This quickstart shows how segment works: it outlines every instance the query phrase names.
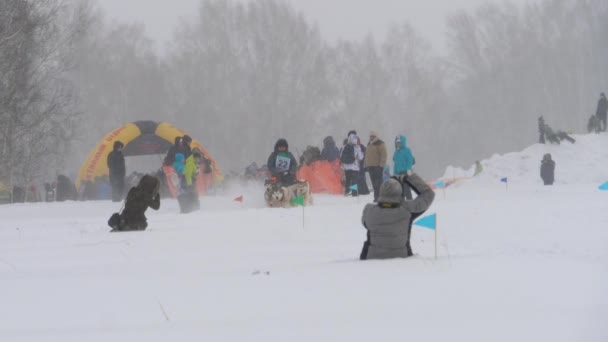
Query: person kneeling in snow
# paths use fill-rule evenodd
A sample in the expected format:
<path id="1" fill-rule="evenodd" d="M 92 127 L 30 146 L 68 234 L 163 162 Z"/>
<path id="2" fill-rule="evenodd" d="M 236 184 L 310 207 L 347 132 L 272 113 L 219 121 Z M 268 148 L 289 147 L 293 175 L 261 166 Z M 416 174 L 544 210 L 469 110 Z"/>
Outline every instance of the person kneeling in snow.
<path id="1" fill-rule="evenodd" d="M 367 241 L 365 241 L 361 252 L 360 259 L 381 259 L 413 256 L 410 244 L 410 235 L 413 221 L 427 210 L 433 202 L 435 195 L 434 191 L 416 174 L 409 175 L 405 173 L 396 177 L 392 177 L 382 184 L 377 204 L 367 204 L 363 210 L 362 223 L 367 230 Z M 413 200 L 404 200 L 404 187 L 406 183 L 418 196 Z"/>
<path id="2" fill-rule="evenodd" d="M 147 220 L 145 216 L 145 211 L 149 207 L 157 211 L 160 207 L 160 194 L 159 196 L 160 181 L 156 177 L 149 175 L 144 175 L 141 179 L 136 187 L 132 187 L 129 191 L 124 205 L 124 209 L 120 214 L 116 213 L 111 217 L 108 223 L 113 229 L 111 231 L 121 231 L 144 230 L 147 228 Z"/>

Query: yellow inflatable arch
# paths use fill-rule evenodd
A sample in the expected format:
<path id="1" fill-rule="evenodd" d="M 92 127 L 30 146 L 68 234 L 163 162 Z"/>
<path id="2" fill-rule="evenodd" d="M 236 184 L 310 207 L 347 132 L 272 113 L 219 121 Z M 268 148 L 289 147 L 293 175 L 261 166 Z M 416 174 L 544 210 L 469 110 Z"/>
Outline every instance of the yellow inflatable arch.
<path id="1" fill-rule="evenodd" d="M 152 121 L 137 121 L 118 128 L 106 135 L 100 143 L 94 148 L 80 168 L 79 175 L 76 181 L 76 186 L 79 191 L 82 183 L 86 181 L 92 181 L 97 177 L 108 175 L 109 171 L 107 164 L 107 156 L 112 150 L 115 141 L 121 141 L 124 145 L 123 153 L 125 157 L 132 156 L 162 154 L 166 153 L 173 144 L 176 137 L 186 136 L 186 132 L 167 123 L 163 122 L 159 123 Z M 223 177 L 215 160 L 211 155 L 197 140 L 193 139 L 191 145 L 192 148 L 198 148 L 211 163 L 214 177 L 217 181 L 221 181 Z"/>

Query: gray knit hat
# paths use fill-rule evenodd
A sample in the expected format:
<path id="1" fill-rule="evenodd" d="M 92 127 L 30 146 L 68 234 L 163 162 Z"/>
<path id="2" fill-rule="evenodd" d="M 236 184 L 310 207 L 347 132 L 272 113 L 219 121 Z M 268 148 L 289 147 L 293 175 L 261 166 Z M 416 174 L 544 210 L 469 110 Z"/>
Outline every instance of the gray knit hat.
<path id="1" fill-rule="evenodd" d="M 378 199 L 378 203 L 400 203 L 404 200 L 402 196 L 403 192 L 402 186 L 400 182 L 396 180 L 391 178 L 383 183 L 380 189 L 380 195 Z"/>

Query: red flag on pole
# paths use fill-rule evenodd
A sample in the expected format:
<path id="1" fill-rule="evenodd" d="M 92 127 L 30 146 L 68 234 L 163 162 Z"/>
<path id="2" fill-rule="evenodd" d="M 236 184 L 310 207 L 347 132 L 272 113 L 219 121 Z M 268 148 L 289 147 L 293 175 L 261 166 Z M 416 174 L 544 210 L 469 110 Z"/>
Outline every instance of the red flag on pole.
<path id="1" fill-rule="evenodd" d="M 234 199 L 233 201 L 241 202 L 242 204 L 243 200 L 243 195 L 241 195 L 235 198 Z"/>

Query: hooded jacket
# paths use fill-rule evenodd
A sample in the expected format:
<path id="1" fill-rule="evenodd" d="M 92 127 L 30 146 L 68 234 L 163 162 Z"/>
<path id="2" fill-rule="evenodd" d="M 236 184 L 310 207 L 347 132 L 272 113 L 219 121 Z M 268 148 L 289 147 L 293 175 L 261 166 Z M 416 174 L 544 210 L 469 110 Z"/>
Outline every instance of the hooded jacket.
<path id="1" fill-rule="evenodd" d="M 176 152 L 177 153 L 181 146 L 181 137 L 177 136 L 179 137 L 175 137 L 174 141 L 174 145 L 172 145 L 169 149 L 165 158 L 163 162 L 163 164 L 168 166 L 172 166 L 175 161 Z"/>
<path id="2" fill-rule="evenodd" d="M 358 138 L 356 133 L 350 132 L 347 140 L 347 144 L 352 144 L 353 146 L 355 158 L 354 162 L 349 164 L 342 164 L 342 168 L 345 170 L 356 171 L 360 171 L 360 161 L 364 160 L 364 155 L 360 145 L 358 143 Z M 341 154 L 344 150 L 344 147 L 341 152 Z"/>
<path id="3" fill-rule="evenodd" d="M 197 162 L 195 158 L 198 156 L 200 159 L 200 154 L 196 153 L 191 154 L 186 160 L 185 165 L 183 172 L 185 177 L 185 181 L 187 186 L 192 186 L 194 183 L 197 176 L 199 172 L 199 167 Z"/>
<path id="4" fill-rule="evenodd" d="M 407 140 L 405 135 L 399 135 L 398 138 L 401 143 L 401 147 L 397 149 L 396 145 L 397 139 L 395 141 L 395 147 L 396 149 L 393 156 L 394 168 L 393 174 L 397 175 L 405 173 L 413 168 L 413 156 L 410 149 L 407 146 Z"/>
<path id="5" fill-rule="evenodd" d="M 278 176 L 283 174 L 286 172 L 289 174 L 295 175 L 297 170 L 297 162 L 295 158 L 292 154 L 288 149 L 288 142 L 284 139 L 278 139 L 274 147 L 274 151 L 270 155 L 267 161 L 267 166 L 272 176 Z M 286 151 L 280 151 L 277 149 L 281 146 L 286 146 Z"/>
<path id="6" fill-rule="evenodd" d="M 401 257 L 406 257 L 411 255 L 410 239 L 411 227 L 412 222 L 429 208 L 435 197 L 434 191 L 416 174 L 412 174 L 404 181 L 419 195 L 413 200 L 404 201 L 402 194 L 402 188 L 400 183 L 392 178 L 382 184 L 378 204 L 367 204 L 364 208 L 362 216 L 362 223 L 368 232 L 368 238 L 361 255 L 361 259 L 381 259 Z"/>
<path id="7" fill-rule="evenodd" d="M 113 145 L 113 151 L 108 154 L 107 161 L 107 165 L 109 169 L 109 174 L 110 178 L 124 178 L 126 174 L 125 160 L 122 151 L 117 150 L 124 146 L 120 141 L 115 141 Z"/>
<path id="8" fill-rule="evenodd" d="M 321 158 L 330 162 L 334 161 L 340 157 L 340 152 L 336 145 L 335 141 L 334 141 L 333 137 L 329 136 L 327 136 L 323 141 L 324 146 L 321 153 Z"/>
<path id="9" fill-rule="evenodd" d="M 119 230 L 144 230 L 147 226 L 147 220 L 145 216 L 145 211 L 149 207 L 157 211 L 160 207 L 160 198 L 159 193 L 160 181 L 156 177 L 149 175 L 144 175 L 139 182 L 137 186 L 130 189 L 127 196 L 124 209 L 120 215 L 121 219 Z"/>
<path id="10" fill-rule="evenodd" d="M 174 160 L 173 167 L 174 169 L 177 174 L 182 175 L 184 174 L 185 162 L 185 158 L 183 154 L 181 153 L 176 153 L 175 158 L 175 162 Z"/>
<path id="11" fill-rule="evenodd" d="M 554 178 L 555 162 L 551 159 L 551 155 L 549 154 L 545 154 L 541 162 L 540 173 L 540 175 L 545 185 L 552 185 L 554 182 Z"/>

